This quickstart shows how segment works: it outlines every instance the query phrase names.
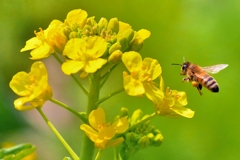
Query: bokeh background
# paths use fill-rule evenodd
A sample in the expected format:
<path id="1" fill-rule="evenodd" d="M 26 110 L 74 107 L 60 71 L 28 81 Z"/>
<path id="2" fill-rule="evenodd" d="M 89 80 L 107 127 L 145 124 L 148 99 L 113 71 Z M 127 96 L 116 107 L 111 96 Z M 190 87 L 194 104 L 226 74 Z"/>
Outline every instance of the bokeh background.
<path id="1" fill-rule="evenodd" d="M 86 10 L 90 16 L 95 16 L 97 21 L 102 17 L 109 19 L 115 17 L 124 22 L 131 24 L 135 31 L 144 28 L 151 31 L 151 37 L 147 39 L 141 52 L 143 57 L 150 57 L 158 59 L 162 67 L 165 86 L 186 92 L 188 99 L 188 107 L 195 111 L 195 115 L 192 119 L 160 117 L 155 118 L 151 123 L 160 129 L 164 137 L 164 143 L 159 147 L 151 147 L 137 153 L 132 159 L 136 160 L 149 159 L 153 160 L 162 159 L 174 160 L 178 159 L 193 160 L 213 160 L 240 159 L 240 122 L 239 82 L 240 74 L 239 60 L 240 46 L 240 0 L 225 1 L 213 0 L 209 1 L 205 0 L 92 0 L 85 1 L 81 0 L 48 0 L 36 1 L 24 0 L 20 1 L 16 0 L 9 1 L 5 0 L 0 0 L 0 78 L 0 143 L 6 142 L 19 143 L 29 142 L 37 146 L 37 155 L 39 160 L 51 159 L 58 160 L 69 155 L 35 110 L 24 112 L 20 112 L 14 109 L 13 102 L 17 96 L 11 91 L 8 85 L 13 75 L 20 71 L 28 72 L 33 61 L 29 60 L 29 52 L 19 53 L 20 49 L 25 45 L 25 41 L 34 36 L 33 31 L 41 27 L 45 29 L 54 18 L 63 21 L 70 10 L 80 8 Z M 198 91 L 189 84 L 181 82 L 180 67 L 171 65 L 171 63 L 183 63 L 183 56 L 187 60 L 203 66 L 226 63 L 230 66 L 214 76 L 220 86 L 220 93 L 214 94 L 203 88 L 203 96 L 199 96 Z M 63 74 L 58 63 L 52 57 L 43 61 L 49 71 L 49 82 L 53 89 L 55 98 L 83 112 L 86 104 L 86 97 L 71 79 Z M 81 139 L 82 133 L 79 128 L 81 121 L 66 111 L 48 102 L 43 110 L 59 131 L 76 152 L 80 152 Z M 111 120 L 121 107 L 128 107 L 130 113 L 139 107 L 147 114 L 153 113 L 153 105 L 145 98 L 128 97 L 124 92 L 101 104 L 108 114 L 108 120 Z M 123 66 L 120 65 L 112 75 L 107 83 L 110 88 L 105 88 L 102 92 L 102 96 L 122 87 L 122 72 Z M 106 149 L 101 159 L 112 159 L 113 149 Z"/>

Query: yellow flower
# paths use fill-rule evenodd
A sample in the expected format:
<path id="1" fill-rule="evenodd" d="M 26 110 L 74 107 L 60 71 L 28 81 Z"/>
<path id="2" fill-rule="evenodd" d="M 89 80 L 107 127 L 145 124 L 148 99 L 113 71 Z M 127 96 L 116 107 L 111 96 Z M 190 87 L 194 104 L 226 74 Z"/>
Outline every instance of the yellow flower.
<path id="1" fill-rule="evenodd" d="M 107 43 L 102 37 L 94 36 L 90 37 L 86 40 L 78 38 L 74 38 L 69 40 L 65 47 L 64 52 L 63 50 L 63 55 L 67 56 L 70 60 L 68 60 L 62 64 L 62 69 L 65 74 L 69 75 L 73 73 L 77 73 L 78 71 L 82 70 L 87 73 L 93 73 L 95 72 L 103 66 L 107 61 L 107 60 L 100 57 L 106 52 L 107 48 Z"/>
<path id="2" fill-rule="evenodd" d="M 66 36 L 63 33 L 63 24 L 62 22 L 57 20 L 53 20 L 50 24 L 46 30 L 42 30 L 41 27 L 39 32 L 34 32 L 36 36 L 27 41 L 25 47 L 21 49 L 20 53 L 21 52 L 29 50 L 32 50 L 30 54 L 32 55 L 31 59 L 40 59 L 49 57 L 50 55 L 56 51 L 61 52 L 63 52 L 62 51 L 67 40 Z"/>
<path id="3" fill-rule="evenodd" d="M 89 115 L 89 124 L 91 125 L 83 124 L 80 127 L 80 129 L 84 131 L 87 136 L 88 136 L 90 140 L 94 142 L 95 147 L 99 149 L 103 149 L 107 147 L 113 147 L 118 145 L 122 143 L 124 139 L 122 138 L 124 137 L 120 137 L 116 139 L 113 139 L 116 134 L 123 133 L 127 130 L 129 126 L 129 122 L 128 121 L 127 116 L 121 118 L 117 120 L 112 124 L 108 123 L 106 123 L 106 119 L 104 110 L 100 107 L 95 110 L 92 111 Z"/>
<path id="4" fill-rule="evenodd" d="M 186 93 L 181 91 L 173 90 L 169 90 L 171 89 L 167 88 L 162 101 L 154 102 L 155 103 L 155 107 L 159 115 L 164 115 L 173 117 L 182 116 L 188 118 L 192 118 L 194 115 L 194 111 L 191 110 L 191 109 L 183 107 L 187 105 L 187 100 Z"/>
<path id="5" fill-rule="evenodd" d="M 42 106 L 44 103 L 52 97 L 52 90 L 50 86 L 48 84 L 48 75 L 45 67 L 43 63 L 38 61 L 39 62 L 36 62 L 32 65 L 30 73 L 23 72 L 19 72 L 15 75 L 13 77 L 9 84 L 11 89 L 18 95 L 22 97 L 20 98 L 19 98 L 14 101 L 14 105 L 17 110 L 29 110 L 38 107 Z"/>
<path id="6" fill-rule="evenodd" d="M 162 92 L 158 92 L 159 89 L 157 88 L 155 83 L 156 82 L 152 81 L 159 77 L 162 71 L 161 67 L 157 60 L 155 59 L 149 58 L 145 58 L 143 61 L 140 54 L 134 51 L 129 51 L 131 52 L 125 52 L 122 56 L 122 60 L 127 69 L 131 72 L 129 76 L 126 72 L 123 72 L 124 84 L 124 88 L 127 93 L 128 94 L 132 96 L 138 96 L 144 94 L 151 100 L 158 100 L 160 101 L 163 96 Z"/>

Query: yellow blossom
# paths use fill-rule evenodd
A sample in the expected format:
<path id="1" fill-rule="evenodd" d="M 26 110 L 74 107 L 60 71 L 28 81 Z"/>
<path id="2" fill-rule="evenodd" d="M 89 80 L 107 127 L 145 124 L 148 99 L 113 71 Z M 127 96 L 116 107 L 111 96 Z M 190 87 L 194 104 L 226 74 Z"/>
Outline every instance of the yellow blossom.
<path id="1" fill-rule="evenodd" d="M 44 103 L 52 97 L 52 90 L 50 86 L 48 84 L 48 76 L 47 71 L 43 63 L 39 61 L 37 62 L 36 62 L 32 65 L 30 73 L 23 72 L 19 72 L 15 75 L 13 77 L 9 84 L 11 89 L 17 94 L 17 95 L 22 96 L 14 101 L 14 105 L 17 110 L 29 110 L 38 107 L 42 106 Z"/>
<path id="2" fill-rule="evenodd" d="M 39 32 L 34 32 L 36 36 L 27 41 L 25 47 L 21 49 L 20 53 L 21 52 L 29 50 L 32 50 L 30 54 L 32 55 L 31 59 L 40 59 L 49 57 L 50 55 L 56 51 L 61 53 L 67 40 L 66 36 L 63 33 L 63 24 L 62 22 L 57 20 L 53 20 L 50 24 L 46 30 L 42 30 L 41 27 Z"/>
<path id="3" fill-rule="evenodd" d="M 123 133 L 127 130 L 129 126 L 129 122 L 128 121 L 127 116 L 121 118 L 116 120 L 113 124 L 109 123 L 106 123 L 106 119 L 104 110 L 100 107 L 95 110 L 92 111 L 89 115 L 89 124 L 91 125 L 83 124 L 80 127 L 80 129 L 84 131 L 87 136 L 88 136 L 90 140 L 94 142 L 95 147 L 99 149 L 103 149 L 107 147 L 113 147 L 118 145 L 122 143 L 124 139 L 122 138 L 124 137 L 120 137 L 116 139 L 113 139 L 116 134 Z"/>
<path id="4" fill-rule="evenodd" d="M 157 60 L 155 59 L 149 58 L 145 58 L 143 61 L 140 54 L 134 51 L 129 51 L 131 52 L 125 52 L 122 56 L 122 60 L 127 69 L 129 70 L 130 74 L 123 72 L 124 84 L 124 88 L 127 93 L 128 94 L 132 96 L 138 96 L 144 94 L 152 101 L 157 99 L 160 101 L 163 96 L 162 92 L 158 92 L 159 89 L 157 88 L 155 83 L 156 82 L 152 81 L 159 77 L 162 71 L 161 67 Z"/>
<path id="5" fill-rule="evenodd" d="M 67 56 L 70 60 L 68 60 L 62 64 L 62 69 L 65 74 L 69 75 L 73 73 L 76 73 L 81 70 L 87 73 L 93 73 L 95 72 L 103 66 L 107 61 L 107 60 L 100 57 L 106 52 L 107 48 L 107 43 L 102 37 L 94 36 L 90 37 L 86 40 L 78 38 L 74 38 L 69 40 L 65 47 L 64 52 L 63 50 L 63 55 Z"/>
<path id="6" fill-rule="evenodd" d="M 192 118 L 194 115 L 194 111 L 191 110 L 191 109 L 183 107 L 187 105 L 187 100 L 186 93 L 181 91 L 173 90 L 169 90 L 171 89 L 167 88 L 162 101 L 154 102 L 155 103 L 155 107 L 159 115 L 164 115 L 173 117 L 182 116 L 188 118 Z"/>

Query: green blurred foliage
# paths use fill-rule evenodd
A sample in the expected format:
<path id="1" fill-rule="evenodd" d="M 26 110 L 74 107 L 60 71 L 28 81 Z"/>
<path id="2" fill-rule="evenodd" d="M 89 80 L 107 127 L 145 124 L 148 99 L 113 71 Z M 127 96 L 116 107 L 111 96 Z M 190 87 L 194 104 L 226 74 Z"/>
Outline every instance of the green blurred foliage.
<path id="1" fill-rule="evenodd" d="M 151 148 L 138 152 L 133 159 L 190 159 L 198 160 L 215 159 L 221 160 L 230 159 L 240 159 L 240 142 L 238 137 L 240 133 L 239 119 L 240 109 L 237 99 L 239 91 L 239 80 L 240 26 L 240 1 L 236 0 L 229 1 L 183 0 L 121 0 L 117 1 L 107 0 L 90 0 L 86 1 L 80 0 L 66 1 L 68 0 L 32 1 L 25 0 L 19 1 L 15 0 L 11 1 L 0 0 L 0 32 L 1 36 L 0 43 L 0 52 L 2 56 L 0 66 L 0 137 L 0 143 L 6 141 L 13 141 L 17 143 L 30 142 L 37 146 L 38 155 L 39 159 L 60 159 L 69 155 L 49 130 L 39 116 L 32 119 L 24 118 L 35 111 L 19 112 L 15 110 L 12 103 L 16 97 L 8 86 L 12 76 L 19 71 L 29 71 L 29 67 L 33 62 L 29 60 L 29 52 L 19 53 L 20 49 L 25 45 L 25 41 L 34 36 L 33 31 L 41 27 L 45 29 L 53 19 L 63 20 L 68 12 L 73 9 L 80 8 L 86 10 L 90 16 L 95 16 L 97 20 L 102 17 L 111 18 L 116 17 L 120 20 L 131 24 L 136 31 L 142 28 L 150 30 L 152 35 L 146 40 L 141 54 L 145 57 L 150 57 L 158 59 L 163 69 L 163 77 L 165 81 L 165 86 L 174 89 L 186 91 L 189 103 L 187 107 L 196 111 L 194 118 L 190 119 L 182 118 L 176 118 L 158 117 L 152 121 L 163 133 L 164 139 L 162 146 L 155 148 Z M 205 66 L 223 63 L 228 63 L 229 67 L 214 76 L 220 85 L 220 93 L 214 94 L 203 88 L 203 96 L 199 96 L 198 91 L 189 84 L 181 82 L 180 67 L 171 65 L 171 63 L 182 63 L 183 56 L 187 60 Z M 146 98 L 129 97 L 124 92 L 102 104 L 106 110 L 110 120 L 116 115 L 121 107 L 128 107 L 131 114 L 134 109 L 141 108 L 149 115 L 153 110 L 153 106 Z M 73 118 L 70 125 L 54 122 L 57 127 L 73 148 L 78 153 L 81 142 L 79 129 L 80 121 Z M 54 96 L 60 94 L 74 104 L 73 98 L 84 97 L 79 90 L 72 89 L 75 84 L 64 83 L 58 86 L 58 92 Z M 103 90 L 102 95 L 110 93 L 113 88 L 119 89 L 122 84 L 122 65 L 111 76 L 107 83 L 110 88 Z M 113 156 L 112 148 L 103 152 L 102 159 Z M 81 103 L 74 106 L 84 106 L 86 101 L 82 99 Z M 33 125 L 38 118 L 42 126 Z M 49 76 L 50 81 L 55 75 L 54 71 Z M 55 63 L 51 57 L 49 63 Z M 68 83 L 73 83 L 69 78 Z M 51 118 L 55 115 L 47 115 Z"/>

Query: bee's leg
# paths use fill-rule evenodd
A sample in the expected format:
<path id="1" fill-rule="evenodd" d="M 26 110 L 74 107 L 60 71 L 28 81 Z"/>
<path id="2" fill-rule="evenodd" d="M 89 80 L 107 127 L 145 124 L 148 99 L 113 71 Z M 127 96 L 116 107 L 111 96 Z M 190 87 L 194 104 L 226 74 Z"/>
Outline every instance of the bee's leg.
<path id="1" fill-rule="evenodd" d="M 192 86 L 197 88 L 199 93 L 200 93 L 200 95 L 204 94 L 201 92 L 202 86 L 202 85 L 195 81 L 192 81 Z"/>
<path id="2" fill-rule="evenodd" d="M 202 86 L 201 84 L 198 84 L 197 88 L 200 95 L 204 94 L 201 92 Z"/>
<path id="3" fill-rule="evenodd" d="M 184 81 L 189 82 L 190 82 L 190 78 L 188 77 L 186 77 L 182 79 L 182 82 L 186 82 Z"/>

